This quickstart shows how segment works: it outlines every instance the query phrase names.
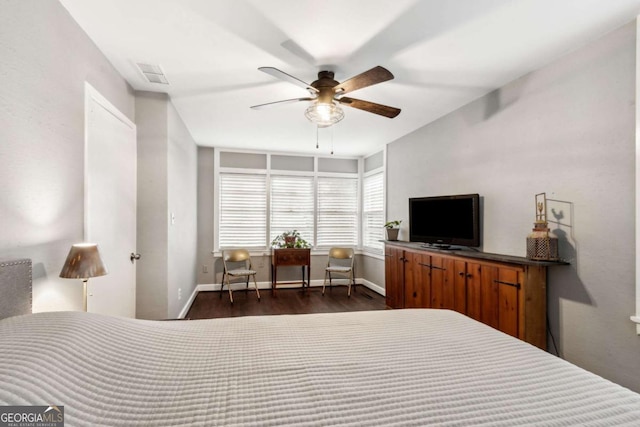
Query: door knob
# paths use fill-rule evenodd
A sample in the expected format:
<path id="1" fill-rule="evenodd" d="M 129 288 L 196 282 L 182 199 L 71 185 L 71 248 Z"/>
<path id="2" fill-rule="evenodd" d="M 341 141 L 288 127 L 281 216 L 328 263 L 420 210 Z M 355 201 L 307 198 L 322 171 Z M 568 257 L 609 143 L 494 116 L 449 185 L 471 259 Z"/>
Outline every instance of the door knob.
<path id="1" fill-rule="evenodd" d="M 133 253 L 133 251 L 130 255 L 130 259 L 133 264 L 135 260 L 139 260 L 141 257 L 142 256 L 138 253 Z"/>

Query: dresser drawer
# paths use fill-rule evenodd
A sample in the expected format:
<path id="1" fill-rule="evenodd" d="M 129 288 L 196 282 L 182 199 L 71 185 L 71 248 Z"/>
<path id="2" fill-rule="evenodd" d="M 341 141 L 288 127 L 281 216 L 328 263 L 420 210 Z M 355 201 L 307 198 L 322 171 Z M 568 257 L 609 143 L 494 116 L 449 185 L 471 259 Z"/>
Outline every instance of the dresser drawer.
<path id="1" fill-rule="evenodd" d="M 308 265 L 310 262 L 310 249 L 292 249 L 287 248 L 283 249 L 273 249 L 272 256 L 272 265 L 282 266 L 291 265 L 295 266 L 300 265 Z"/>

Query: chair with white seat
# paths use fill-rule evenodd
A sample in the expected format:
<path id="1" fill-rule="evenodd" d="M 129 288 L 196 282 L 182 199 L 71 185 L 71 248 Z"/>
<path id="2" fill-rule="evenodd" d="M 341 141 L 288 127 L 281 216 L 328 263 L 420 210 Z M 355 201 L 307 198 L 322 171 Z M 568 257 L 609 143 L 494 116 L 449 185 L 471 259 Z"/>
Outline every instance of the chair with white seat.
<path id="1" fill-rule="evenodd" d="M 329 279 L 329 286 L 332 287 L 332 274 L 338 274 L 344 276 L 348 281 L 348 297 L 351 297 L 351 288 L 354 283 L 354 250 L 351 248 L 341 248 L 335 247 L 330 249 L 328 257 L 327 265 L 325 269 L 325 275 L 322 292 L 324 296 L 327 279 Z"/>
<path id="2" fill-rule="evenodd" d="M 252 277 L 257 295 L 258 301 L 260 301 L 260 296 L 256 280 L 257 271 L 252 269 L 251 258 L 249 252 L 245 249 L 236 249 L 234 250 L 225 250 L 222 255 L 223 263 L 223 274 L 220 293 L 220 297 L 222 297 L 222 293 L 225 282 L 227 286 L 231 302 L 233 305 L 233 296 L 230 279 L 234 278 L 243 277 L 246 279 L 246 289 L 248 289 L 249 283 L 249 278 Z"/>

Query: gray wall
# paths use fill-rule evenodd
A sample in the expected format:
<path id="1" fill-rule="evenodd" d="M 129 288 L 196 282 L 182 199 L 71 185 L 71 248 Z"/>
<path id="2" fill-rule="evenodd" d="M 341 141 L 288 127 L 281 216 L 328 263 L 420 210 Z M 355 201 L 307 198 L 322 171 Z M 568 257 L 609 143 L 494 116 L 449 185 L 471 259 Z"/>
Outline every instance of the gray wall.
<path id="1" fill-rule="evenodd" d="M 198 273 L 197 280 L 199 284 L 214 284 L 214 259 L 211 252 L 214 246 L 214 190 L 215 186 L 214 177 L 214 149 L 209 147 L 198 147 L 198 166 L 197 171 L 198 175 L 197 192 L 197 210 L 198 232 L 197 242 L 198 246 L 197 260 L 198 266 Z"/>
<path id="2" fill-rule="evenodd" d="M 0 6 L 0 183 L 0 214 L 2 231 L 0 237 L 0 258 L 27 257 L 33 259 L 33 311 L 82 310 L 81 283 L 57 278 L 71 244 L 83 241 L 84 195 L 84 82 L 88 82 L 134 122 L 134 96 L 132 90 L 57 1 L 1 1 Z"/>
<path id="3" fill-rule="evenodd" d="M 368 281 L 379 287 L 379 290 L 384 290 L 385 284 L 385 273 L 384 256 L 379 257 L 366 255 L 361 255 L 358 259 L 360 267 L 359 276 Z M 364 158 L 364 173 L 369 172 L 376 169 L 384 167 L 384 151 L 380 151 Z"/>
<path id="4" fill-rule="evenodd" d="M 379 291 L 383 291 L 385 287 L 385 269 L 384 260 L 377 257 L 366 255 L 361 255 L 356 258 L 356 266 L 355 268 L 357 276 L 377 286 Z"/>
<path id="5" fill-rule="evenodd" d="M 561 238 L 560 256 L 571 261 L 571 266 L 550 268 L 548 292 L 550 325 L 562 356 L 576 364 L 640 392 L 640 338 L 628 317 L 634 312 L 635 291 L 634 184 L 635 134 L 635 22 L 535 72 L 531 73 L 389 145 L 387 157 L 388 172 L 387 217 L 404 219 L 402 237 L 407 238 L 408 197 L 470 193 L 479 193 L 482 197 L 483 249 L 488 252 L 525 256 L 525 240 L 534 219 L 534 193 L 546 192 L 549 202 L 551 226 Z"/>
<path id="6" fill-rule="evenodd" d="M 137 317 L 151 319 L 174 318 L 178 316 L 196 285 L 197 214 L 194 208 L 197 204 L 197 146 L 166 94 L 137 92 L 136 113 L 138 125 L 138 250 L 142 255 L 137 267 Z"/>
<path id="7" fill-rule="evenodd" d="M 173 214 L 174 221 L 169 220 L 168 245 L 168 317 L 173 318 L 177 317 L 191 294 L 195 289 L 197 282 L 196 270 L 197 258 L 197 171 L 198 164 L 196 144 L 173 105 L 169 102 L 168 109 L 168 191 L 168 204 L 170 215 Z"/>
<path id="8" fill-rule="evenodd" d="M 167 317 L 168 249 L 168 199 L 167 195 L 168 181 L 168 128 L 167 124 L 168 104 L 168 95 L 159 93 L 137 92 L 136 102 L 138 167 L 137 248 L 142 257 L 137 263 L 136 316 L 140 318 L 155 319 Z"/>

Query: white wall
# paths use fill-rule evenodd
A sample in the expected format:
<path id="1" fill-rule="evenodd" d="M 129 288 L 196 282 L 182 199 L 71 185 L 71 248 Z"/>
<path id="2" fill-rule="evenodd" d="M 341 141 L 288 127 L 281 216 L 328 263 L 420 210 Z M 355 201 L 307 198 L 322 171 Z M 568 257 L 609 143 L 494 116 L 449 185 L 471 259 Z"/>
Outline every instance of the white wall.
<path id="1" fill-rule="evenodd" d="M 484 251 L 525 256 L 525 237 L 530 231 L 534 217 L 534 193 L 547 192 L 550 219 L 559 222 L 551 225 L 561 237 L 560 255 L 571 262 L 571 266 L 550 268 L 548 294 L 550 324 L 562 356 L 576 364 L 640 392 L 640 339 L 628 317 L 634 312 L 635 290 L 634 190 L 635 126 L 635 23 L 632 23 L 536 72 L 531 73 L 397 141 L 388 146 L 387 217 L 404 219 L 402 238 L 407 239 L 408 197 L 450 194 L 479 193 L 482 197 Z"/>
<path id="2" fill-rule="evenodd" d="M 84 201 L 84 84 L 86 80 L 130 119 L 134 121 L 134 96 L 131 89 L 57 1 L 1 1 L 0 6 L 0 181 L 0 216 L 1 222 L 0 243 L 0 259 L 27 257 L 33 259 L 33 311 L 68 310 L 82 310 L 81 282 L 57 278 L 71 244 L 83 241 Z"/>

